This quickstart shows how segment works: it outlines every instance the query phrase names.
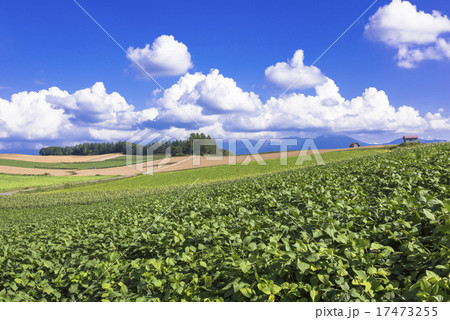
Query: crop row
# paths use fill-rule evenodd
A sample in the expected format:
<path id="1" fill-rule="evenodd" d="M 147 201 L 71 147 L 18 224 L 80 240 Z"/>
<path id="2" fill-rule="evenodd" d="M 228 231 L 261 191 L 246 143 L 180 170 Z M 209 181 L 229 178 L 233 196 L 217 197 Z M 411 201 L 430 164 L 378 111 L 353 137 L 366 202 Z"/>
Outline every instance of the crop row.
<path id="1" fill-rule="evenodd" d="M 449 176 L 448 163 L 450 144 L 440 144 L 306 169 L 295 170 L 259 177 L 192 188 L 133 197 L 90 204 L 40 208 L 6 209 L 0 217 L 0 301 L 181 301 L 422 301 L 450 301 L 450 261 Z"/>

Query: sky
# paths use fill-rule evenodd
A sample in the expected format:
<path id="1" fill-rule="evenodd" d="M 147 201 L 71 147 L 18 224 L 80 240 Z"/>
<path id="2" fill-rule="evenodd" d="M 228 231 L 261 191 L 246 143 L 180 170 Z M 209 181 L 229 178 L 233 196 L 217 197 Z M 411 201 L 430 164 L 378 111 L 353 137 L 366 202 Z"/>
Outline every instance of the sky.
<path id="1" fill-rule="evenodd" d="M 443 0 L 403 0 L 293 1 L 262 2 L 248 1 L 100 1 L 74 0 L 46 1 L 17 0 L 0 2 L 0 151 L 94 141 L 125 140 L 146 127 L 175 138 L 185 138 L 190 132 L 201 131 L 217 138 L 312 137 L 325 134 L 350 136 L 369 143 L 387 142 L 407 134 L 418 134 L 421 138 L 450 139 L 450 2 Z"/>

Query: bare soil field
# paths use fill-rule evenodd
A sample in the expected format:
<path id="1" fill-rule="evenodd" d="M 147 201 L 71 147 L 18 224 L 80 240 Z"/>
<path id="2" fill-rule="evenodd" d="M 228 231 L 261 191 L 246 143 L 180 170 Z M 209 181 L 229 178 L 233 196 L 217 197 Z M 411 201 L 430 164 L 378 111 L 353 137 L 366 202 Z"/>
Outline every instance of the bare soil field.
<path id="1" fill-rule="evenodd" d="M 231 158 L 227 156 L 222 157 L 204 156 L 195 159 L 191 156 L 177 157 L 172 158 L 169 162 L 160 167 L 159 165 L 164 159 L 148 163 L 144 163 L 144 172 L 147 172 L 147 165 L 153 165 L 153 171 L 154 173 L 175 171 L 206 167 L 221 165 L 234 164 L 234 163 L 241 164 L 245 162 L 257 161 L 261 161 L 273 159 L 278 159 L 283 156 L 281 152 L 273 152 L 271 153 L 265 153 L 257 155 L 241 155 Z M 346 150 L 351 150 L 349 149 L 323 149 L 318 152 L 323 153 Z M 300 151 L 288 151 L 286 154 L 287 157 L 299 156 Z M 312 154 L 310 149 L 307 154 Z"/>
<path id="2" fill-rule="evenodd" d="M 46 163 L 65 163 L 88 162 L 96 162 L 103 161 L 115 158 L 123 155 L 119 153 L 117 154 L 108 154 L 88 156 L 41 156 L 33 155 L 11 154 L 0 154 L 0 159 L 16 160 L 23 161 L 37 162 Z"/>

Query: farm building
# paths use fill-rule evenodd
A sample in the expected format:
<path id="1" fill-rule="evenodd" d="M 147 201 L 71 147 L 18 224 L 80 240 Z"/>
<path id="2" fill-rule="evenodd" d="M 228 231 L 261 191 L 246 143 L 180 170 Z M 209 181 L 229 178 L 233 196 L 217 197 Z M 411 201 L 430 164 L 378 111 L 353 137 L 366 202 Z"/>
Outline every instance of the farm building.
<path id="1" fill-rule="evenodd" d="M 418 136 L 416 135 L 411 135 L 409 136 L 403 136 L 404 143 L 413 143 L 418 142 Z"/>
<path id="2" fill-rule="evenodd" d="M 360 144 L 356 142 L 353 142 L 350 146 L 350 148 L 356 148 L 360 147 Z"/>

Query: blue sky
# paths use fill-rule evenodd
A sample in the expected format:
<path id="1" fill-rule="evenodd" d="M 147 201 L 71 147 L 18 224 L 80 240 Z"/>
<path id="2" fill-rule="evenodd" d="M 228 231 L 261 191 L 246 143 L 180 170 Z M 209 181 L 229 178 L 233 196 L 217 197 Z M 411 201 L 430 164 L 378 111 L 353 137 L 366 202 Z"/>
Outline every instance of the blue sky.
<path id="1" fill-rule="evenodd" d="M 173 1 L 169 3 L 156 1 L 78 1 L 124 48 L 143 48 L 163 35 L 173 36 L 173 44 L 181 43 L 186 47 L 193 67 L 173 75 L 156 76 L 157 81 L 168 90 L 187 73 L 207 76 L 211 69 L 219 69 L 219 78 L 211 76 L 211 84 L 202 86 L 200 78 L 188 80 L 200 88 L 194 93 L 206 95 L 195 100 L 177 100 L 181 107 L 185 103 L 194 117 L 198 115 L 201 128 L 215 136 L 237 134 L 286 136 L 330 133 L 345 134 L 380 143 L 407 133 L 418 133 L 427 137 L 449 139 L 450 56 L 446 56 L 450 37 L 445 15 L 450 15 L 450 2 L 442 0 L 411 1 L 407 4 L 417 6 L 417 15 L 421 11 L 429 15 L 421 22 L 404 2 L 397 0 L 397 8 L 389 1 L 379 1 L 315 65 L 322 77 L 332 80 L 339 89 L 340 96 L 348 101 L 362 95 L 368 87 L 384 92 L 393 108 L 410 107 L 425 120 L 412 119 L 409 127 L 402 124 L 386 126 L 371 122 L 365 128 L 363 119 L 353 128 L 349 125 L 336 125 L 346 121 L 339 118 L 307 122 L 313 115 L 308 111 L 296 111 L 287 118 L 267 118 L 264 124 L 247 128 L 238 122 L 248 123 L 262 111 L 269 112 L 287 110 L 288 96 L 292 99 L 288 112 L 297 108 L 304 110 L 302 103 L 309 104 L 308 99 L 291 95 L 316 96 L 318 82 L 287 92 L 285 101 L 274 102 L 269 107 L 266 100 L 278 97 L 285 89 L 279 79 L 282 69 L 271 77 L 264 73 L 268 67 L 292 59 L 296 50 L 304 50 L 304 66 L 309 66 L 373 1 L 350 0 L 253 2 L 247 1 Z M 54 86 L 71 95 L 101 81 L 108 95 L 116 91 L 126 102 L 126 108 L 122 100 L 116 112 L 135 112 L 155 109 L 151 116 L 139 114 L 133 124 L 120 122 L 115 112 L 113 121 L 103 121 L 102 111 L 108 113 L 107 107 L 95 111 L 96 121 L 85 120 L 93 117 L 81 96 L 71 103 L 58 92 L 59 99 L 42 99 L 66 118 L 57 120 L 60 126 L 47 132 L 31 119 L 22 122 L 22 127 L 11 123 L 14 119 L 3 110 L 3 134 L 0 128 L 0 146 L 22 141 L 39 144 L 71 143 L 86 140 L 118 139 L 143 127 L 154 127 L 174 135 L 181 135 L 198 128 L 167 106 L 168 100 L 164 93 L 152 94 L 158 87 L 154 82 L 143 77 L 127 56 L 72 0 L 46 1 L 17 0 L 1 2 L 0 7 L 0 96 L 0 127 L 2 123 L 2 109 L 18 107 L 15 117 L 32 107 L 34 99 L 24 99 L 25 106 L 15 106 L 10 95 L 15 93 L 46 90 Z M 216 103 L 220 96 L 214 88 L 214 94 L 206 90 L 216 86 L 237 96 L 229 101 L 238 105 L 227 111 Z M 391 30 L 383 29 L 383 22 L 408 16 L 419 24 L 399 31 L 397 26 L 403 27 L 401 21 L 393 25 Z M 416 29 L 434 32 L 435 38 L 422 41 L 420 34 L 414 34 Z M 383 11 L 377 19 L 369 20 L 381 7 L 390 5 L 393 11 Z M 88 132 L 93 128 L 97 132 L 109 130 L 110 134 L 102 136 Z M 394 40 L 385 35 L 395 31 L 402 34 Z M 407 58 L 399 59 L 398 52 L 406 47 Z M 258 96 L 258 102 L 249 96 L 236 97 L 251 92 Z M 405 121 L 403 116 L 392 116 L 391 122 Z M 293 117 L 297 119 L 292 126 L 281 125 Z M 52 115 L 44 125 L 48 128 L 57 115 Z M 26 130 L 36 130 L 39 134 L 22 134 Z M 433 9 L 442 13 L 440 17 L 432 16 Z M 47 109 L 43 105 L 41 113 L 45 119 Z M 220 76 L 235 82 L 235 86 L 223 80 Z M 147 64 L 151 70 L 156 64 Z"/>

